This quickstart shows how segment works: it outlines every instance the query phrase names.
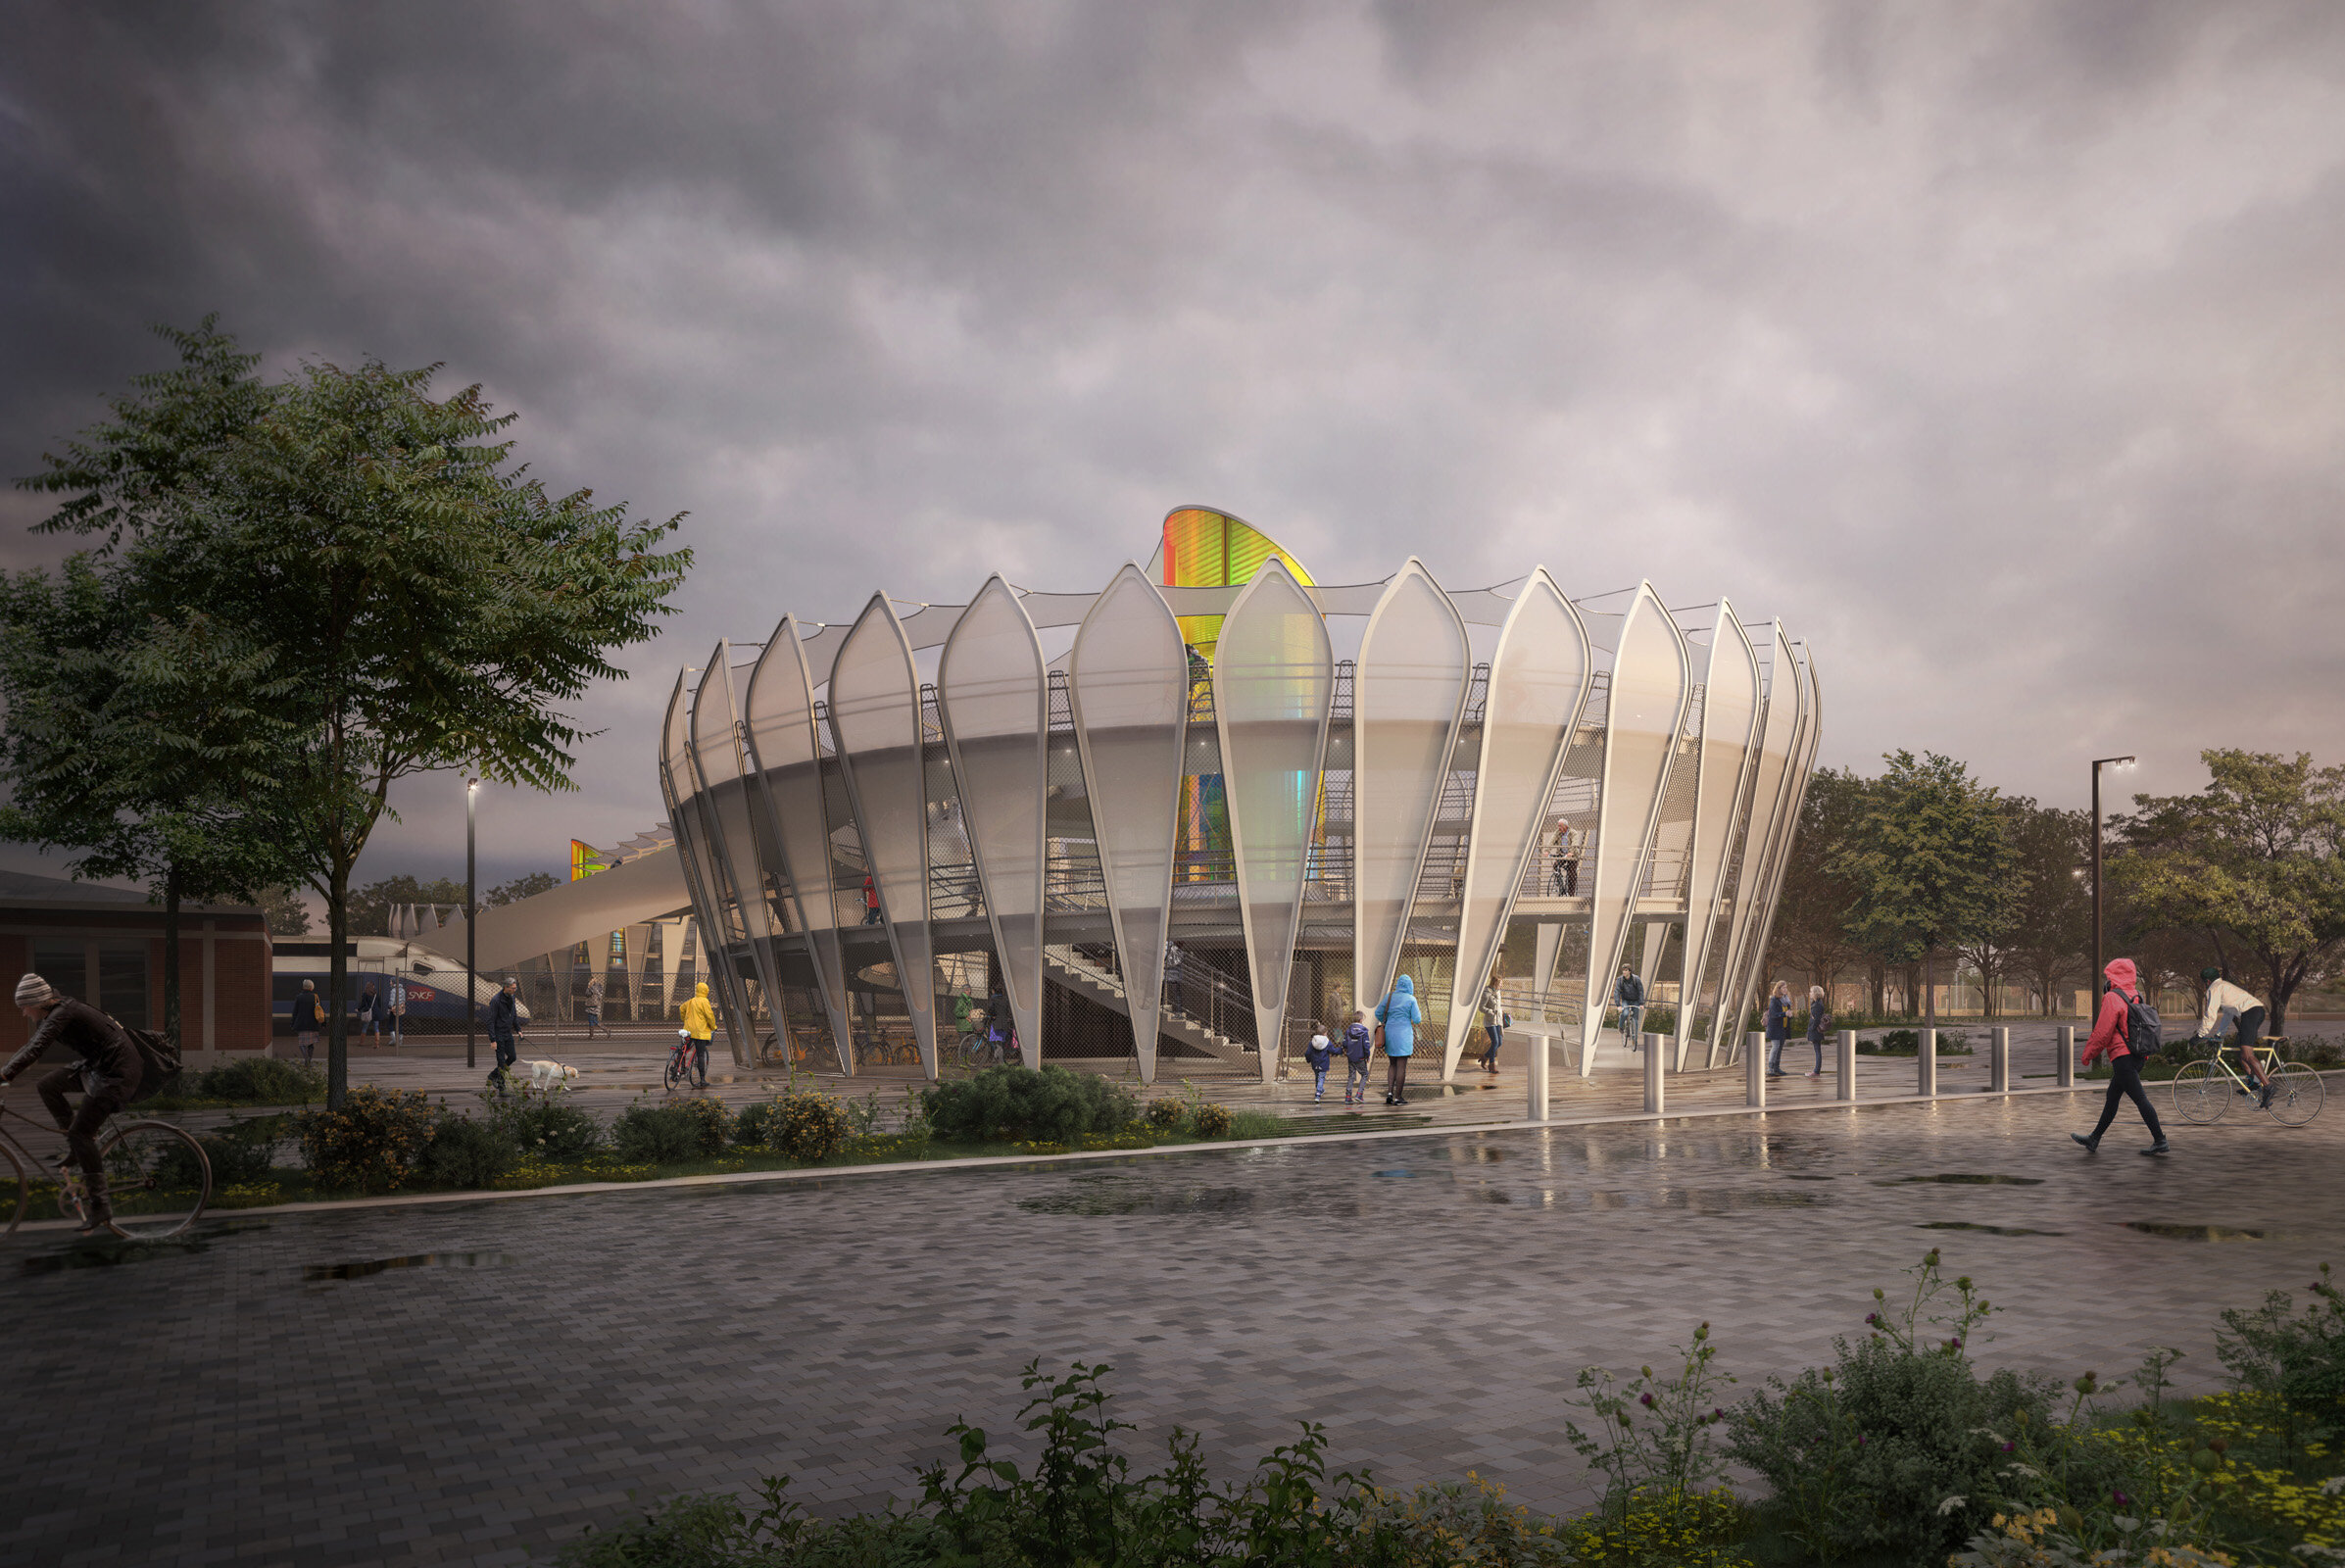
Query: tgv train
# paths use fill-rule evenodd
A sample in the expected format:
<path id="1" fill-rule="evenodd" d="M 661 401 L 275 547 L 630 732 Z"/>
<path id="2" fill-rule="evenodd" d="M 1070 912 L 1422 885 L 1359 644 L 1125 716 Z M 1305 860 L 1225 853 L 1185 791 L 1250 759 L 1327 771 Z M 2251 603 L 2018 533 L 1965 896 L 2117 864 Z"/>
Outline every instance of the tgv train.
<path id="1" fill-rule="evenodd" d="M 407 989 L 406 1030 L 419 1034 L 462 1030 L 465 1023 L 465 977 L 462 960 L 451 959 L 411 940 L 361 936 L 345 943 L 346 1012 L 355 1016 L 357 1002 L 366 984 L 373 983 L 380 1006 L 385 1006 L 392 976 L 404 978 Z M 331 942 L 277 940 L 273 945 L 272 1004 L 273 1033 L 292 1034 L 292 1006 L 305 979 L 314 981 L 319 997 L 329 990 Z M 485 1008 L 501 987 L 500 977 L 477 977 L 470 988 L 485 1023 Z M 530 1009 L 521 1004 L 520 1017 L 528 1022 Z"/>

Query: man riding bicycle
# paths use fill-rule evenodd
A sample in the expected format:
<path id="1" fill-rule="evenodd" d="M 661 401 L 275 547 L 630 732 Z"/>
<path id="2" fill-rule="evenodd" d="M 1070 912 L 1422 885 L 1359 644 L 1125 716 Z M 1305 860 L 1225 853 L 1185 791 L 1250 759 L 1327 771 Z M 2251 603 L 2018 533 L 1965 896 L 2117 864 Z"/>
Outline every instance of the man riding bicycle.
<path id="1" fill-rule="evenodd" d="M 38 1080 L 37 1092 L 59 1129 L 65 1133 L 72 1158 L 81 1167 L 87 1188 L 80 1234 L 88 1235 L 108 1228 L 113 1217 L 107 1181 L 96 1139 L 99 1129 L 137 1093 L 142 1077 L 142 1059 L 124 1032 L 104 1012 L 57 992 L 37 974 L 23 975 L 15 991 L 16 1003 L 34 1026 L 29 1042 L 0 1068 L 2 1086 L 35 1063 L 49 1045 L 63 1045 L 79 1058 Z M 65 1094 L 78 1079 L 83 1095 L 79 1107 L 70 1109 Z"/>
<path id="2" fill-rule="evenodd" d="M 2211 966 L 2201 971 L 2200 979 L 2207 984 L 2207 1000 L 2197 1033 L 2202 1038 L 2216 1040 L 2220 1051 L 2220 1035 L 2226 1021 L 2230 1024 L 2245 1078 L 2251 1089 L 2260 1090 L 2259 1108 L 2269 1107 L 2274 1087 L 2262 1077 L 2256 1046 L 2268 1014 L 2265 1004 L 2250 994 L 2223 978 L 2220 968 Z"/>

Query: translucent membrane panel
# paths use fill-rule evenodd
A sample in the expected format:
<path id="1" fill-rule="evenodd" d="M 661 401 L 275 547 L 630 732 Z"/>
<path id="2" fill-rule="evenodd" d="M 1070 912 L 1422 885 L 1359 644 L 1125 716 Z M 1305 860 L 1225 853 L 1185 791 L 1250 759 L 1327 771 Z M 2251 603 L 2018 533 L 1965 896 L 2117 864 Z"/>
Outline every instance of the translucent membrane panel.
<path id="1" fill-rule="evenodd" d="M 1449 768 L 1472 666 L 1465 625 L 1451 603 L 1414 557 L 1392 579 L 1369 617 L 1355 670 L 1352 772 L 1354 981 L 1362 999 L 1381 999 L 1390 989 Z"/>
<path id="2" fill-rule="evenodd" d="M 870 874 L 874 880 L 902 989 L 926 1071 L 933 1078 L 937 1071 L 933 948 L 928 923 L 927 811 L 920 696 L 912 649 L 885 597 L 876 594 L 842 643 L 832 666 L 829 712 L 842 768 Z"/>
<path id="3" fill-rule="evenodd" d="M 1591 664 L 1588 634 L 1575 610 L 1542 567 L 1526 581 L 1502 627 L 1492 658 L 1475 770 L 1476 783 L 1462 892 L 1457 954 L 1460 984 L 1447 1022 L 1444 1078 L 1452 1074 L 1475 1019 L 1473 987 L 1490 976 L 1503 944 L 1508 918 L 1518 893 L 1534 876 L 1548 819 L 1546 809 L 1588 697 Z M 1534 990 L 1542 990 L 1552 962 L 1537 976 Z"/>
<path id="4" fill-rule="evenodd" d="M 1139 568 L 1127 564 L 1097 601 L 1077 631 L 1067 662 L 1067 688 L 1142 1077 L 1152 1082 L 1184 769 L 1184 742 L 1190 684 L 1181 627 Z"/>
<path id="5" fill-rule="evenodd" d="M 1587 1001 L 1581 1023 L 1583 1074 L 1593 1068 L 1593 1049 L 1625 949 L 1636 893 L 1640 886 L 1690 693 L 1689 663 L 1683 638 L 1648 583 L 1640 584 L 1620 628 L 1608 693 L 1604 757 L 1589 893 L 1590 910 Z"/>
<path id="6" fill-rule="evenodd" d="M 1783 882 L 1794 845 L 1799 818 L 1820 737 L 1820 712 L 1812 663 L 1795 650 L 1784 650 L 1792 655 L 1799 677 L 1800 715 L 1783 788 L 1783 801 L 1756 903 L 1758 907 L 1741 995 L 1755 1000 L 1763 977 L 1763 967 Z"/>
<path id="7" fill-rule="evenodd" d="M 1222 626 L 1213 672 L 1213 690 L 1241 906 L 1250 969 L 1264 1081 L 1275 1074 L 1318 807 L 1319 785 L 1331 711 L 1334 674 L 1329 637 L 1316 607 L 1282 562 L 1271 560 L 1234 603 Z"/>
<path id="8" fill-rule="evenodd" d="M 744 734 L 772 837 L 780 850 L 795 923 L 806 935 L 813 968 L 843 1071 L 853 1071 L 852 1044 L 832 885 L 834 881 L 812 694 L 803 648 L 792 617 L 785 616 L 773 632 L 750 678 L 744 705 Z"/>
<path id="9" fill-rule="evenodd" d="M 1688 858 L 1685 934 L 1683 950 L 1675 1045 L 1678 1067 L 1683 1068 L 1703 985 L 1702 967 L 1717 924 L 1740 799 L 1758 741 L 1759 672 L 1754 649 L 1728 602 L 1721 600 L 1710 642 L 1699 741 L 1695 805 Z"/>
<path id="10" fill-rule="evenodd" d="M 702 787 L 703 815 L 708 830 L 709 858 L 730 897 L 734 937 L 745 944 L 759 985 L 770 1006 L 781 997 L 775 980 L 772 942 L 777 933 L 746 790 L 746 760 L 740 744 L 730 667 L 730 642 L 719 641 L 694 694 L 691 718 L 694 767 Z M 754 1014 L 739 973 L 728 960 L 721 976 L 740 1013 L 741 1025 L 754 1033 Z M 737 1060 L 747 1065 L 742 1039 L 734 1038 Z"/>
<path id="11" fill-rule="evenodd" d="M 716 874 L 708 855 L 708 841 L 692 759 L 690 698 L 684 677 L 680 675 L 669 705 L 663 728 L 660 760 L 660 784 L 693 908 L 704 954 L 710 948 L 711 934 L 727 930 Z M 729 1037 L 732 1023 L 730 988 L 724 985 L 724 965 L 703 961 L 700 972 L 711 983 L 711 993 L 726 1004 Z"/>
<path id="12" fill-rule="evenodd" d="M 1767 696 L 1762 709 L 1759 751 L 1751 772 L 1751 783 L 1738 845 L 1740 853 L 1728 910 L 1729 933 L 1713 1022 L 1713 1046 L 1726 1049 L 1739 1027 L 1738 982 L 1744 970 L 1768 849 L 1774 832 L 1798 725 L 1799 706 L 1788 643 L 1778 621 L 1770 629 L 1771 663 Z"/>
<path id="13" fill-rule="evenodd" d="M 1035 628 L 1014 593 L 996 575 L 972 599 L 945 645 L 938 672 L 938 699 L 970 845 L 1024 1057 L 1028 1066 L 1041 1066 L 1049 691 L 1048 664 Z"/>

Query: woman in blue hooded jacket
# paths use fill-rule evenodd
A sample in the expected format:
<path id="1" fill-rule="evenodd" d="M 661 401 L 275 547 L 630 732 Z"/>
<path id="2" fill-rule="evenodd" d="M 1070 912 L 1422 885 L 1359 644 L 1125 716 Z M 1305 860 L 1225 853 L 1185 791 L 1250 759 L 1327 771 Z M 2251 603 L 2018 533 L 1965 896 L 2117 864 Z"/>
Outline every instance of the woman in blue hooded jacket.
<path id="1" fill-rule="evenodd" d="M 1423 1019 L 1422 1010 L 1413 993 L 1413 979 L 1404 973 L 1395 980 L 1392 991 L 1375 1010 L 1375 1017 L 1382 1026 L 1389 1072 L 1387 1105 L 1406 1105 L 1405 1087 L 1408 1065 L 1414 1050 L 1414 1029 Z"/>

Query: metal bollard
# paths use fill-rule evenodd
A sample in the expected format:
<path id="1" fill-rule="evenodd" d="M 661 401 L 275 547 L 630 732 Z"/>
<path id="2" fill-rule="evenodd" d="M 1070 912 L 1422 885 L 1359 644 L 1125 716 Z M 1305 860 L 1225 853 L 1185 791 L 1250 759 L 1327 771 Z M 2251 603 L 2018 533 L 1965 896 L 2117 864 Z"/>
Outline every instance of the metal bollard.
<path id="1" fill-rule="evenodd" d="M 2075 1084 L 2076 1062 L 2075 1027 L 2071 1025 L 2059 1026 L 2057 1048 L 2058 1058 L 2056 1083 L 2062 1088 L 2073 1088 Z"/>
<path id="2" fill-rule="evenodd" d="M 1528 1074 L 1529 1083 L 1527 1120 L 1544 1123 L 1550 1119 L 1548 1081 L 1552 1037 L 1545 1034 L 1529 1034 Z"/>
<path id="3" fill-rule="evenodd" d="M 1926 1028 L 1919 1031 L 1919 1044 L 1917 1052 L 1917 1095 L 1923 1098 L 1934 1098 L 1937 1093 L 1935 1054 L 1936 1051 L 1936 1029 Z"/>
<path id="4" fill-rule="evenodd" d="M 1746 1034 L 1744 1051 L 1746 1073 L 1746 1104 L 1755 1108 L 1764 1108 L 1767 1102 L 1764 1052 L 1765 1038 L 1763 1032 L 1754 1031 Z"/>
<path id="5" fill-rule="evenodd" d="M 1645 1032 L 1641 1037 L 1643 1044 L 1643 1068 L 1644 1109 L 1647 1114 L 1660 1115 L 1664 1108 L 1663 1053 L 1667 1043 L 1665 1037 Z"/>
<path id="6" fill-rule="evenodd" d="M 2011 1092 L 2010 1063 L 2010 1030 L 2008 1026 L 1996 1026 L 1991 1031 L 1989 1093 L 2006 1096 Z"/>
<path id="7" fill-rule="evenodd" d="M 1853 1102 L 1857 1100 L 1855 1079 L 1857 1035 L 1854 1030 L 1842 1030 L 1837 1033 L 1836 1055 L 1836 1100 L 1843 1102 Z"/>

